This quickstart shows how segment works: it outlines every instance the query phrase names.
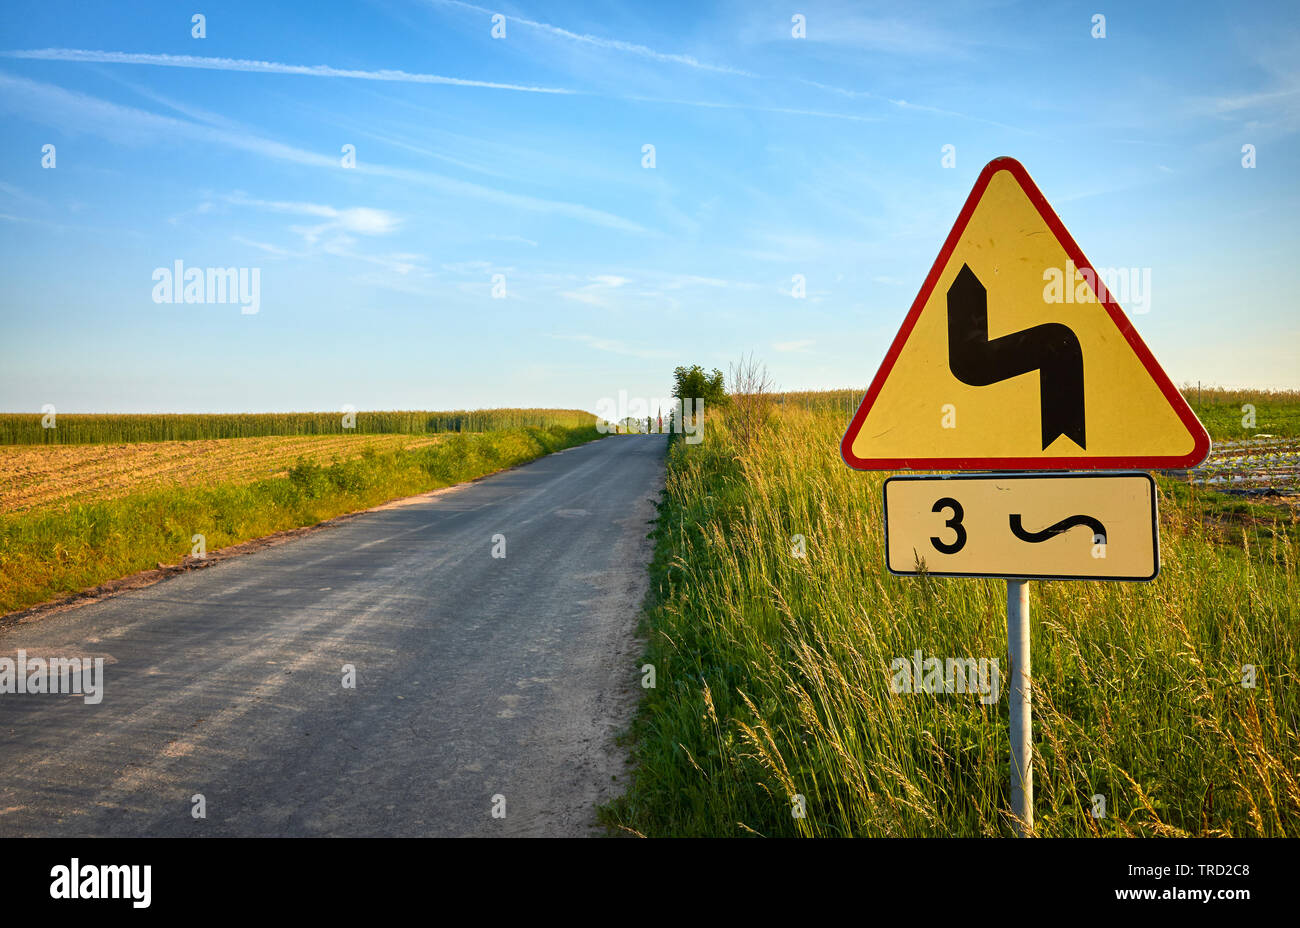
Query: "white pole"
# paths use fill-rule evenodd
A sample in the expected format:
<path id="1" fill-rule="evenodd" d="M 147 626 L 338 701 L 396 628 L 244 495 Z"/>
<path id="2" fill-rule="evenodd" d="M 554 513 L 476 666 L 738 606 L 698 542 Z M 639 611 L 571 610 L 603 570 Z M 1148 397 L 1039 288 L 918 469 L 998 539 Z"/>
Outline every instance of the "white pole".
<path id="1" fill-rule="evenodd" d="M 1011 812 L 1018 818 L 1016 829 L 1019 837 L 1031 836 L 1033 832 L 1033 794 L 1031 729 L 1032 721 L 1029 586 L 1025 580 L 1007 580 L 1007 624 L 1011 682 L 1010 697 Z"/>

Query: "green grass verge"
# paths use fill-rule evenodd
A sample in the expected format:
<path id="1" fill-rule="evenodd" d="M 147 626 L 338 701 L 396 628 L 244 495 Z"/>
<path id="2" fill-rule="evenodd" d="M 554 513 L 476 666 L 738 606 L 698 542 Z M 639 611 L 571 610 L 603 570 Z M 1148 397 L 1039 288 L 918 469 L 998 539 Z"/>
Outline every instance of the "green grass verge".
<path id="1" fill-rule="evenodd" d="M 165 563 L 175 563 L 191 552 L 193 535 L 202 534 L 209 551 L 283 530 L 311 525 L 338 515 L 467 480 L 601 437 L 594 426 L 570 427 L 556 425 L 548 428 L 522 428 L 479 434 L 457 434 L 429 447 L 383 453 L 370 452 L 357 459 L 325 465 L 302 458 L 287 476 L 240 484 L 218 482 L 207 485 L 155 489 L 112 500 L 77 504 L 0 516 L 0 615 Z"/>
<path id="2" fill-rule="evenodd" d="M 628 793 L 601 811 L 607 825 L 649 835 L 893 836 L 1010 835 L 1005 582 L 891 577 L 883 567 L 881 476 L 852 471 L 839 459 L 842 412 L 787 404 L 749 447 L 741 446 L 726 415 L 711 417 L 703 444 L 672 443 L 656 535 L 645 662 L 656 666 L 657 687 L 647 690 L 632 735 L 637 766 Z M 1233 528 L 1233 545 L 1204 516 L 1199 493 L 1161 481 L 1163 574 L 1153 583 L 1041 582 L 1032 583 L 1035 803 L 1039 836 L 1207 835 L 1300 835 L 1300 626 L 1297 622 L 1297 539 L 1288 514 L 1253 510 Z M 926 656 L 999 658 L 1003 679 L 999 702 L 984 706 L 977 695 L 893 695 L 889 663 L 918 649 Z M 807 557 L 792 557 L 793 535 L 806 538 Z M 1256 688 L 1241 685 L 1246 664 L 1256 667 Z M 1106 818 L 1091 815 L 1095 794 L 1106 799 Z M 794 796 L 802 796 L 807 817 L 794 816 Z"/>

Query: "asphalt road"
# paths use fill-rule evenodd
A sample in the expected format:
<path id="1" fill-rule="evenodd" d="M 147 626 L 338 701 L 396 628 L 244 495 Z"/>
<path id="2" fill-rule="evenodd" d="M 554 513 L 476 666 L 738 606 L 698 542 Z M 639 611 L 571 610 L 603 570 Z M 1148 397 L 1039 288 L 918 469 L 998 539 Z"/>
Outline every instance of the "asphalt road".
<path id="1" fill-rule="evenodd" d="M 663 436 L 612 436 L 414 503 L 366 513 L 286 542 L 108 599 L 0 630 L 0 657 L 104 657 L 104 696 L 96 706 L 76 695 L 0 694 L 0 836 L 373 835 L 578 835 L 594 833 L 594 806 L 621 792 L 629 767 L 614 739 L 631 717 L 641 687 L 635 626 L 646 587 L 653 502 L 663 482 Z M 356 688 L 343 687 L 344 664 L 356 667 Z M 505 535 L 505 558 L 491 556 L 496 534 Z M 207 818 L 194 818 L 195 794 L 202 794 Z"/>

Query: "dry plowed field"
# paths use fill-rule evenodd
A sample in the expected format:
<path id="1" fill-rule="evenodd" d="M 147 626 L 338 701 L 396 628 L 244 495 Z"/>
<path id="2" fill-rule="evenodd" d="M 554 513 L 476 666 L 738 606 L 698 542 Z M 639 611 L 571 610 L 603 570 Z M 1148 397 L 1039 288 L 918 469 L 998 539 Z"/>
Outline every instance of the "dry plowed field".
<path id="1" fill-rule="evenodd" d="M 0 445 L 0 514 L 90 499 L 109 499 L 161 484 L 182 486 L 218 482 L 250 482 L 285 473 L 301 454 L 326 465 L 333 459 L 345 460 L 359 456 L 369 446 L 381 453 L 403 447 L 412 449 L 435 443 L 440 436 L 376 435 L 281 436 L 185 441 L 88 445 Z"/>

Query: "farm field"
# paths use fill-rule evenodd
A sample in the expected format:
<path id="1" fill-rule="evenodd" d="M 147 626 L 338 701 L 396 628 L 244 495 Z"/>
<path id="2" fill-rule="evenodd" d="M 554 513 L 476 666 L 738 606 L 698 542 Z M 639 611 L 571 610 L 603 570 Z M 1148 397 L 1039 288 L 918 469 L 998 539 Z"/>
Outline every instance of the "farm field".
<path id="1" fill-rule="evenodd" d="M 198 440 L 276 436 L 383 434 L 423 435 L 450 432 L 480 432 L 527 427 L 546 428 L 552 426 L 575 427 L 595 424 L 596 416 L 583 410 L 503 408 L 465 411 L 358 411 L 346 427 L 341 412 L 222 414 L 54 414 L 51 418 L 38 413 L 0 413 L 0 445 L 21 444 L 76 444 Z"/>
<path id="2" fill-rule="evenodd" d="M 0 445 L 0 514 L 53 505 L 65 505 L 74 501 L 115 499 L 160 484 L 182 487 L 218 482 L 242 483 L 286 474 L 300 456 L 323 461 L 352 459 L 369 452 L 385 453 L 401 449 L 414 450 L 437 442 L 440 436 L 381 435 L 345 436 L 271 436 L 255 438 L 84 445 Z"/>
<path id="3" fill-rule="evenodd" d="M 856 395 L 840 392 L 781 396 L 761 430 L 743 429 L 734 408 L 711 416 L 703 444 L 672 443 L 659 521 L 644 661 L 655 666 L 658 684 L 645 692 L 634 739 L 637 770 L 629 793 L 604 809 L 609 826 L 645 835 L 894 836 L 1010 836 L 1006 686 L 991 705 L 976 695 L 895 695 L 890 688 L 891 662 L 904 655 L 1007 660 L 1005 581 L 893 577 L 884 570 L 880 475 L 852 471 L 840 460 L 838 443 Z M 1040 836 L 1287 836 L 1300 832 L 1300 626 L 1296 514 L 1292 506 L 1258 506 L 1175 476 L 1160 476 L 1162 574 L 1152 583 L 1032 582 L 1036 834 Z M 1259 430 L 1294 437 L 1298 395 L 1234 394 L 1198 409 L 1216 441 L 1240 428 L 1240 403 L 1256 400 Z M 1261 475 L 1258 463 L 1228 458 L 1222 464 Z M 1105 798 L 1105 818 L 1092 815 L 1096 795 Z M 1280 466 L 1263 483 L 1292 479 Z"/>
<path id="4" fill-rule="evenodd" d="M 1206 461 L 1188 474 L 1189 482 L 1225 493 L 1268 502 L 1273 501 L 1294 505 L 1300 501 L 1300 438 L 1263 436 L 1257 438 L 1233 440 L 1214 445 Z"/>
<path id="5" fill-rule="evenodd" d="M 602 436 L 593 425 L 511 428 L 479 433 L 292 436 L 84 445 L 20 445 L 0 447 L 0 616 L 163 564 L 178 564 L 192 555 L 198 535 L 208 552 L 277 532 L 311 525 L 338 515 L 483 476 Z"/>

